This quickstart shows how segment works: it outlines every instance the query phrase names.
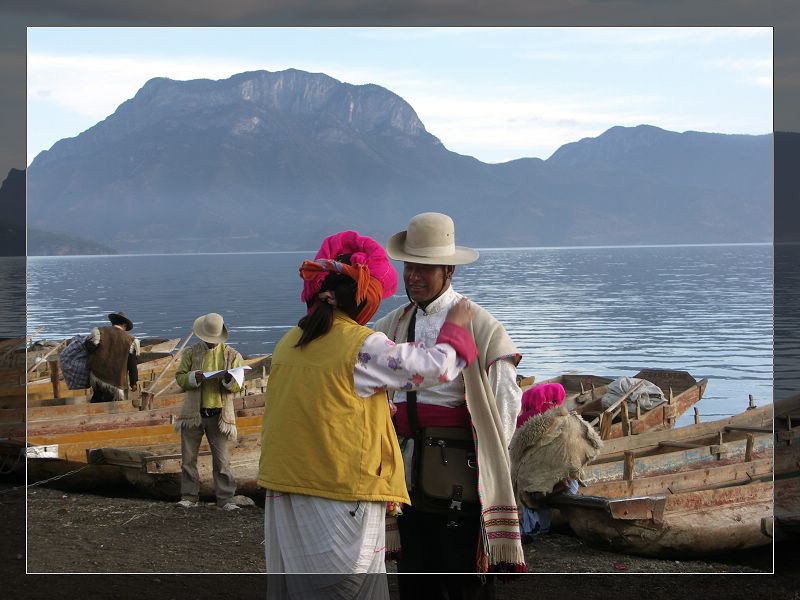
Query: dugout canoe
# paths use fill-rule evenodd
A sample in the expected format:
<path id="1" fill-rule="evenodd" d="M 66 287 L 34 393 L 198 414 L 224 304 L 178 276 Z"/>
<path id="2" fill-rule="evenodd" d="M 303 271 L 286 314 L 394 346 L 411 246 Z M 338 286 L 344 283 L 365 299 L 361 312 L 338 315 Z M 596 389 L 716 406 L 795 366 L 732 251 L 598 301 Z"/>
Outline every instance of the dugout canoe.
<path id="1" fill-rule="evenodd" d="M 767 459 L 699 469 L 677 475 L 651 477 L 613 484 L 602 484 L 582 488 L 577 496 L 560 496 L 550 500 L 558 508 L 576 534 L 586 542 L 606 549 L 643 556 L 674 557 L 700 556 L 769 545 L 772 539 L 765 524 L 771 520 L 773 503 L 772 460 Z"/>
<path id="2" fill-rule="evenodd" d="M 677 419 L 702 398 L 708 383 L 708 379 L 697 380 L 686 371 L 663 369 L 644 369 L 632 377 L 654 383 L 663 391 L 666 401 L 650 410 L 644 410 L 637 405 L 636 411 L 629 412 L 627 403 L 622 400 L 607 408 L 603 408 L 601 401 L 613 379 L 609 377 L 592 375 L 568 374 L 545 380 L 537 383 L 558 383 L 564 386 L 566 393 L 564 405 L 568 410 L 577 412 L 594 426 L 603 440 L 609 440 L 625 436 L 638 435 L 648 431 L 655 431 L 673 428 Z M 522 379 L 521 386 L 525 389 L 533 383 Z"/>

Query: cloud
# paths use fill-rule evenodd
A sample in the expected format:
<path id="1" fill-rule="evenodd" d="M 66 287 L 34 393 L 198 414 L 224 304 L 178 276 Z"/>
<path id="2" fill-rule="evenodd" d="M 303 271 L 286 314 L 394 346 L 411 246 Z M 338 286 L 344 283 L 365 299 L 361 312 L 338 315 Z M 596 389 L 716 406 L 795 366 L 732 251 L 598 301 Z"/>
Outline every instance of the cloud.
<path id="1" fill-rule="evenodd" d="M 185 56 L 178 58 L 163 58 L 143 56 L 33 53 L 28 56 L 28 99 L 34 100 L 47 98 L 53 104 L 81 115 L 99 120 L 111 114 L 120 104 L 134 95 L 147 80 L 156 77 L 165 77 L 177 80 L 208 79 L 225 79 L 237 73 L 259 70 L 278 71 L 290 68 L 324 73 L 341 81 L 357 85 L 371 83 L 397 91 L 392 88 L 425 88 L 428 84 L 427 80 L 412 69 L 374 69 L 342 66 L 334 63 L 327 64 L 318 62 L 296 61 L 291 64 L 281 64 L 246 58 L 220 58 L 205 56 Z"/>
<path id="2" fill-rule="evenodd" d="M 605 41 L 610 44 L 627 45 L 671 45 L 682 43 L 708 44 L 725 41 L 733 42 L 746 40 L 772 38 L 772 27 L 647 27 L 641 28 L 613 27 L 581 30 L 578 39 L 588 41 Z"/>
<path id="3" fill-rule="evenodd" d="M 737 74 L 741 82 L 760 87 L 764 87 L 771 88 L 773 83 L 773 61 L 771 58 L 763 59 L 751 58 L 745 59 L 741 58 L 739 59 L 720 59 L 708 61 L 709 68 L 716 69 L 722 69 Z"/>
<path id="4" fill-rule="evenodd" d="M 235 73 L 258 68 L 255 62 L 223 60 L 205 57 L 201 60 L 190 58 L 181 59 L 153 58 L 137 56 L 63 55 L 33 53 L 28 56 L 28 100 L 40 100 L 45 97 L 53 104 L 86 117 L 99 120 L 114 112 L 118 105 L 132 97 L 145 82 L 154 77 L 167 77 L 187 80 L 201 78 L 225 78 Z"/>
<path id="5" fill-rule="evenodd" d="M 429 131 L 441 139 L 447 148 L 463 154 L 469 154 L 488 162 L 500 162 L 523 156 L 547 157 L 563 144 L 587 137 L 594 137 L 614 125 L 633 126 L 645 123 L 658 124 L 663 117 L 653 108 L 658 98 L 645 96 L 621 96 L 609 98 L 583 96 L 579 97 L 556 97 L 531 101 L 525 100 L 511 100 L 501 97 L 467 98 L 441 95 L 430 96 L 422 95 L 414 99 L 414 106 Z"/>

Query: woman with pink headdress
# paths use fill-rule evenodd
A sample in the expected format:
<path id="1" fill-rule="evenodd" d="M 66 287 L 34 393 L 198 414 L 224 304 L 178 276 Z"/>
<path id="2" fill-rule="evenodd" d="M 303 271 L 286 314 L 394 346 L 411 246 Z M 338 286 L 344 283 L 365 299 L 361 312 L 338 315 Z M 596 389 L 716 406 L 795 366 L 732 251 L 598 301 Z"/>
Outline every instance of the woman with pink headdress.
<path id="1" fill-rule="evenodd" d="M 521 410 L 516 426 L 518 430 L 526 421 L 535 416 L 560 405 L 564 402 L 566 395 L 564 387 L 558 383 L 544 383 L 535 385 L 527 389 L 522 395 Z M 524 542 L 530 541 L 533 535 L 549 532 L 552 512 L 548 507 L 533 509 L 523 505 L 520 523 L 521 534 Z M 576 493 L 579 485 L 573 479 L 565 483 L 568 493 Z"/>
<path id="2" fill-rule="evenodd" d="M 396 510 L 401 503 L 409 503 L 401 454 L 392 422 L 386 390 L 416 390 L 453 380 L 478 352 L 466 326 L 472 318 L 466 299 L 452 308 L 435 346 L 429 349 L 418 343 L 397 344 L 366 326 L 382 302 L 397 290 L 397 275 L 382 247 L 372 239 L 349 230 L 327 238 L 313 261 L 304 261 L 299 270 L 304 283 L 302 297 L 308 312 L 278 343 L 274 351 L 264 413 L 258 484 L 265 489 L 265 552 L 267 573 L 326 573 L 328 577 L 269 578 L 268 597 L 337 597 L 345 591 L 348 598 L 389 598 L 384 569 L 386 509 Z M 377 577 L 354 577 L 358 574 L 384 574 Z"/>

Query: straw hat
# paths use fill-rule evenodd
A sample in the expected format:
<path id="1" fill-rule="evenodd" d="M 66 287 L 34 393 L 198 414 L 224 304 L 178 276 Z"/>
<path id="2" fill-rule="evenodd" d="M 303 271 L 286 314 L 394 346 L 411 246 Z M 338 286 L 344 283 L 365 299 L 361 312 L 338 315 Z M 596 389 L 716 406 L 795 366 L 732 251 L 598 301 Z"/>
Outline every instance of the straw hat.
<path id="1" fill-rule="evenodd" d="M 127 331 L 131 331 L 134 327 L 133 322 L 129 319 L 124 311 L 118 311 L 113 313 L 108 314 L 108 318 L 112 325 L 124 325 Z"/>
<path id="2" fill-rule="evenodd" d="M 471 248 L 456 246 L 453 220 L 445 214 L 432 212 L 417 214 L 410 220 L 407 230 L 395 234 L 388 240 L 386 248 L 389 256 L 393 259 L 413 263 L 439 265 L 460 265 L 472 263 L 479 257 L 479 253 Z"/>
<path id="3" fill-rule="evenodd" d="M 220 343 L 225 342 L 228 338 L 228 332 L 221 315 L 216 313 L 210 313 L 197 318 L 194 322 L 193 327 L 193 333 L 202 340 L 209 343 Z"/>

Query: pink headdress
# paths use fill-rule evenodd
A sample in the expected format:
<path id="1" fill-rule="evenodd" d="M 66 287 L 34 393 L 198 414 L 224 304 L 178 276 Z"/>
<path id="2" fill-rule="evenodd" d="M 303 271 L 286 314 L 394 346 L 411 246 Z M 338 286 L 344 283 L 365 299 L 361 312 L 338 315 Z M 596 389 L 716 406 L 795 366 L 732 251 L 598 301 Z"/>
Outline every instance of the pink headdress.
<path id="1" fill-rule="evenodd" d="M 324 240 L 313 261 L 305 261 L 300 269 L 304 282 L 301 300 L 305 302 L 311 301 L 320 290 L 325 279 L 330 272 L 341 272 L 353 278 L 358 286 L 357 302 L 367 298 L 371 311 L 363 310 L 363 317 L 374 314 L 380 304 L 380 300 L 392 296 L 397 289 L 398 276 L 383 247 L 371 238 L 361 235 L 354 231 L 345 231 L 330 236 Z M 336 257 L 343 254 L 350 254 L 350 266 L 344 265 L 335 261 Z"/>
<path id="2" fill-rule="evenodd" d="M 566 394 L 563 386 L 558 383 L 548 383 L 535 385 L 525 391 L 522 396 L 522 402 L 521 411 L 517 421 L 517 428 L 530 418 L 536 415 L 544 412 L 555 406 L 558 406 L 564 402 Z"/>

